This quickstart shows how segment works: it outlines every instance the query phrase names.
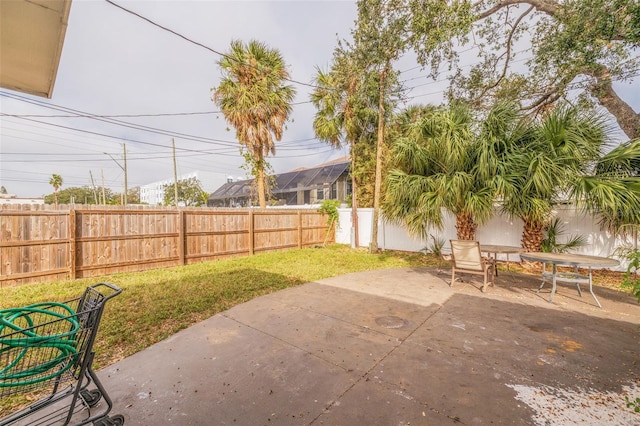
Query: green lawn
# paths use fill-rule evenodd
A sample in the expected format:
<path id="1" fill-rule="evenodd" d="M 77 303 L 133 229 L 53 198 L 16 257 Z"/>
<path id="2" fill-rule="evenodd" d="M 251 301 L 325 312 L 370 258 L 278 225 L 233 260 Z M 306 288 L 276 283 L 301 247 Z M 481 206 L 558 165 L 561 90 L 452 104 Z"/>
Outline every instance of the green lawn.
<path id="1" fill-rule="evenodd" d="M 418 253 L 387 252 L 373 255 L 362 249 L 356 250 L 340 245 L 333 245 L 329 247 L 287 250 L 171 268 L 70 281 L 64 281 L 25 285 L 0 289 L 0 308 L 22 306 L 41 301 L 63 301 L 80 296 L 87 286 L 102 281 L 108 281 L 122 288 L 124 292 L 107 303 L 95 347 L 96 351 L 95 368 L 101 368 L 141 350 L 193 324 L 236 305 L 262 295 L 315 280 L 358 271 L 399 267 L 434 266 L 441 264 L 439 258 Z"/>

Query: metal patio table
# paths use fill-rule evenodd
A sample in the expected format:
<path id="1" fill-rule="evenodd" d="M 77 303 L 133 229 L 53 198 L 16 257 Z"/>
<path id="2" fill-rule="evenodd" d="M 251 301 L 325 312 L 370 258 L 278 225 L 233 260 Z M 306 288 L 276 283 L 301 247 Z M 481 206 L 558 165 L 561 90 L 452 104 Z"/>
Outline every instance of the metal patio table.
<path id="1" fill-rule="evenodd" d="M 619 265 L 619 261 L 614 259 L 603 257 L 576 254 L 558 253 L 528 252 L 520 254 L 521 259 L 543 263 L 542 282 L 538 290 L 538 293 L 548 278 L 552 279 L 552 287 L 549 302 L 552 302 L 556 289 L 556 281 L 575 282 L 580 296 L 582 296 L 579 283 L 588 283 L 590 292 L 599 307 L 603 308 L 595 295 L 592 288 L 592 267 L 611 267 Z M 558 265 L 565 266 L 574 266 L 574 273 L 560 272 L 556 270 Z M 588 268 L 588 275 L 579 274 L 578 267 Z M 552 264 L 552 272 L 546 272 L 546 264 Z"/>
<path id="2" fill-rule="evenodd" d="M 520 247 L 516 246 L 503 245 L 483 244 L 481 242 L 480 247 L 481 252 L 487 253 L 490 257 L 493 253 L 494 265 L 495 269 L 494 271 L 496 276 L 498 275 L 497 264 L 497 254 L 506 254 L 507 269 L 509 270 L 509 254 L 517 254 L 522 252 L 524 250 Z"/>

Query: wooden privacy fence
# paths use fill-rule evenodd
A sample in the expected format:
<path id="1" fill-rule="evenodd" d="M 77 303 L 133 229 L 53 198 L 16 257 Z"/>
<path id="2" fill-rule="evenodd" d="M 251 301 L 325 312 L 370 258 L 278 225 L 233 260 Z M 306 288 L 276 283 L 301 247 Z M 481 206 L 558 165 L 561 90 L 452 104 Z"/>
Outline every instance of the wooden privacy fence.
<path id="1" fill-rule="evenodd" d="M 36 282 L 81 278 L 188 264 L 236 256 L 244 256 L 265 251 L 307 247 L 334 241 L 335 233 L 330 234 L 327 218 L 316 210 L 304 209 L 273 210 L 196 208 L 192 209 L 130 209 L 101 208 L 80 208 L 53 210 L 0 209 L 0 286 L 15 285 Z"/>

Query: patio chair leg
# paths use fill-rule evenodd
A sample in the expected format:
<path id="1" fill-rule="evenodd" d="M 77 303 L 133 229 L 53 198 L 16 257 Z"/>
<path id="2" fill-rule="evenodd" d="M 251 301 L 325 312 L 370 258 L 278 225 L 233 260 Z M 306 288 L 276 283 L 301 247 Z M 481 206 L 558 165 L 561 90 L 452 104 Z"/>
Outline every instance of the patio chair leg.
<path id="1" fill-rule="evenodd" d="M 497 263 L 494 263 L 494 266 L 488 270 L 488 273 L 491 279 L 490 284 L 490 285 L 495 287 L 496 278 L 498 274 L 497 267 Z"/>

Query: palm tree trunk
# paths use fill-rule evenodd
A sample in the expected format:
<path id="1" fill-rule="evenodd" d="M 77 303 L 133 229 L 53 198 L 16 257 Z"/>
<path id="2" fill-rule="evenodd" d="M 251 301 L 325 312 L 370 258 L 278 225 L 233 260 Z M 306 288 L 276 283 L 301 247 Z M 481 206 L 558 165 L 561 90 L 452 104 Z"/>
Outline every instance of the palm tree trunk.
<path id="1" fill-rule="evenodd" d="M 544 224 L 542 221 L 534 220 L 524 219 L 523 231 L 522 236 L 522 247 L 528 252 L 540 252 L 543 238 L 543 232 Z"/>
<path id="2" fill-rule="evenodd" d="M 260 208 L 264 209 L 266 208 L 265 185 L 264 165 L 262 156 L 260 154 L 260 158 L 258 159 L 257 170 L 258 174 L 257 178 L 258 182 L 257 181 L 258 187 L 258 194 L 259 204 Z"/>
<path id="3" fill-rule="evenodd" d="M 465 240 L 475 240 L 475 235 L 477 226 L 473 219 L 471 215 L 467 213 L 460 213 L 456 215 L 456 227 L 457 235 L 458 239 Z"/>

